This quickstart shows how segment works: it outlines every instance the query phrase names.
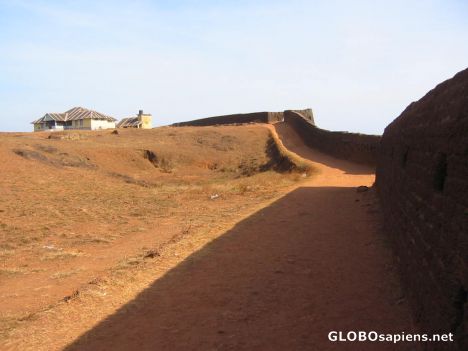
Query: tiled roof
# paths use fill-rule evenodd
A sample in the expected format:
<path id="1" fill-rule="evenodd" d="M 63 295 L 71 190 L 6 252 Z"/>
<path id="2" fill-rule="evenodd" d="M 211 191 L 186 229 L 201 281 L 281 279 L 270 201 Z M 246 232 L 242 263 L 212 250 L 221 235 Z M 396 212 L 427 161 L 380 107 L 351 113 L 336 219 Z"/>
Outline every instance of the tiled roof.
<path id="1" fill-rule="evenodd" d="M 118 122 L 116 126 L 117 128 L 136 127 L 141 123 L 138 118 L 139 117 L 131 117 L 127 118 L 124 118 L 120 121 Z"/>
<path id="2" fill-rule="evenodd" d="M 42 117 L 32 122 L 32 124 L 40 123 L 45 121 L 44 120 L 48 118 L 57 121 L 66 121 L 87 119 L 91 119 L 106 120 L 112 122 L 118 121 L 116 119 L 110 116 L 91 110 L 80 107 L 75 107 L 63 113 L 47 113 Z"/>

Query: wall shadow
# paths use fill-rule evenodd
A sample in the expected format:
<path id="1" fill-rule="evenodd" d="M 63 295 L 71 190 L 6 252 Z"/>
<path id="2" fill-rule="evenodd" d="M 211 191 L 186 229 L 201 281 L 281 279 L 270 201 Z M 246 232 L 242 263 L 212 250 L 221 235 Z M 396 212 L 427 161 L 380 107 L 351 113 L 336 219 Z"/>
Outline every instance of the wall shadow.
<path id="1" fill-rule="evenodd" d="M 325 187 L 321 188 L 301 187 L 237 224 L 232 229 L 194 253 L 113 314 L 68 346 L 66 350 L 333 350 L 376 350 L 376 344 L 356 343 L 331 343 L 326 338 L 331 330 L 361 330 L 398 333 L 411 331 L 409 312 L 405 304 L 401 302 L 398 282 L 389 266 L 389 255 L 379 236 L 375 215 L 368 211 L 368 203 L 374 201 L 370 193 L 357 194 L 354 188 Z M 414 350 L 401 344 L 396 348 L 392 343 L 378 343 L 378 350 Z"/>
<path id="2" fill-rule="evenodd" d="M 336 168 L 341 170 L 347 174 L 362 175 L 375 174 L 375 167 L 348 161 L 343 159 L 339 159 L 322 152 L 318 150 L 307 146 L 301 137 L 288 122 L 274 124 L 274 127 L 283 143 L 286 148 L 304 158 L 315 162 L 320 163 L 332 168 Z"/>

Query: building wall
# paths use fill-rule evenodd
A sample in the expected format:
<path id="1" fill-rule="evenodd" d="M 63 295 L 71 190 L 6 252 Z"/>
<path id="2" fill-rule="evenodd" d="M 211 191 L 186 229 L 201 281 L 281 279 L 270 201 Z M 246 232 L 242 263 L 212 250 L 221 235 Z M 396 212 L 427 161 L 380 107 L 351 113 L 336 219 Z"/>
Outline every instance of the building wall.
<path id="1" fill-rule="evenodd" d="M 34 125 L 34 132 L 45 131 L 55 131 L 60 130 L 58 131 L 64 130 L 64 127 L 61 125 L 57 125 L 50 128 L 44 123 L 37 123 L 35 124 Z"/>
<path id="2" fill-rule="evenodd" d="M 89 128 L 93 130 L 104 129 L 111 129 L 115 128 L 115 122 L 111 122 L 106 120 L 84 120 L 86 121 L 90 121 Z M 86 123 L 86 128 L 88 128 L 88 123 Z"/>
<path id="3" fill-rule="evenodd" d="M 115 122 L 111 122 L 104 120 L 97 120 L 86 119 L 82 120 L 75 120 L 71 121 L 71 125 L 65 129 L 83 129 L 92 130 L 107 129 L 111 129 L 115 128 Z M 64 130 L 63 126 L 58 126 L 54 129 L 50 129 L 46 127 L 39 123 L 35 123 L 34 126 L 34 131 L 58 130 Z"/>
<path id="4" fill-rule="evenodd" d="M 82 124 L 80 127 L 80 120 L 73 120 L 72 123 L 72 128 L 77 129 L 82 128 Z"/>
<path id="5" fill-rule="evenodd" d="M 143 116 L 139 116 L 139 120 L 141 124 L 141 128 L 144 129 L 151 129 L 152 127 L 152 116 L 150 115 L 141 115 Z"/>
<path id="6" fill-rule="evenodd" d="M 91 127 L 90 120 L 88 119 L 86 120 L 73 120 L 70 128 L 73 129 L 90 129 Z"/>
<path id="7" fill-rule="evenodd" d="M 84 119 L 83 122 L 83 124 L 82 128 L 85 129 L 92 129 L 92 120 L 90 119 Z"/>
<path id="8" fill-rule="evenodd" d="M 468 350 L 468 305 L 467 301 L 468 279 L 468 69 L 457 74 L 454 78 L 442 83 L 417 102 L 413 103 L 394 121 L 386 128 L 382 138 L 376 177 L 376 183 L 384 214 L 385 227 L 395 249 L 407 294 L 410 298 L 418 324 L 425 333 L 455 333 L 458 343 L 428 343 L 426 350 Z"/>

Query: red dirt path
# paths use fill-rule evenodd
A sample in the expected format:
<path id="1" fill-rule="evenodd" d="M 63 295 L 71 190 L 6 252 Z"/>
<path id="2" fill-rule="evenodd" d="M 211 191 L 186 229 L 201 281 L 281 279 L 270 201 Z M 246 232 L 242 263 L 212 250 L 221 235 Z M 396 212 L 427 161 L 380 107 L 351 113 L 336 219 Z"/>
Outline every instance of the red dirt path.
<path id="1" fill-rule="evenodd" d="M 407 304 L 402 295 L 389 250 L 379 229 L 378 205 L 373 192 L 357 193 L 355 187 L 361 185 L 372 185 L 374 178 L 373 171 L 365 167 L 334 159 L 304 147 L 294 132 L 286 124 L 279 124 L 275 126 L 287 148 L 313 161 L 320 173 L 315 176 L 304 186 L 293 191 L 274 203 L 241 222 L 155 282 L 135 299 L 69 346 L 68 350 L 416 350 L 418 345 L 411 343 L 332 343 L 326 339 L 330 331 L 359 330 L 396 333 L 413 331 Z"/>

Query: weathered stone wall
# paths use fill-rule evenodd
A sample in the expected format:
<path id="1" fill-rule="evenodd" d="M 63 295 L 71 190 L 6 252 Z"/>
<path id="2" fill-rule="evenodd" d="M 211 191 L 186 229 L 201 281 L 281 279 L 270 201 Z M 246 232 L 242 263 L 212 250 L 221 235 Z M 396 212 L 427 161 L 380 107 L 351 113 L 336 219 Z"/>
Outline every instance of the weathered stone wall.
<path id="1" fill-rule="evenodd" d="M 284 112 L 253 112 L 255 113 L 238 114 L 224 115 L 220 116 L 216 116 L 183 122 L 175 123 L 171 126 L 181 127 L 179 126 L 201 126 L 224 125 L 232 124 L 255 123 L 272 123 L 279 122 L 283 121 L 284 117 Z M 293 110 L 299 113 L 309 120 L 314 124 L 313 114 L 311 109 L 306 109 L 302 110 Z"/>
<path id="2" fill-rule="evenodd" d="M 284 116 L 284 121 L 292 126 L 301 137 L 306 145 L 338 158 L 344 159 L 374 166 L 376 165 L 376 160 L 381 136 L 352 133 L 329 131 L 316 127 L 313 122 L 313 115 L 310 121 L 300 114 L 294 111 L 285 111 Z"/>
<path id="3" fill-rule="evenodd" d="M 279 122 L 283 121 L 284 117 L 284 113 L 282 112 L 268 112 L 268 123 L 272 123 Z"/>
<path id="4" fill-rule="evenodd" d="M 451 79 L 439 85 L 420 100 L 408 106 L 404 112 L 386 128 L 382 140 L 378 163 L 376 183 L 381 200 L 387 231 L 393 243 L 400 265 L 403 279 L 419 325 L 422 331 L 429 333 L 456 333 L 457 343 L 427 343 L 428 350 L 468 350 L 468 309 L 467 300 L 468 278 L 468 70 L 464 70 Z"/>
<path id="5" fill-rule="evenodd" d="M 172 124 L 177 127 L 184 126 L 205 126 L 220 125 L 231 124 L 254 123 L 269 123 L 269 112 L 254 112 L 256 113 L 237 114 L 217 116 L 205 118 L 189 121 Z"/>
<path id="6" fill-rule="evenodd" d="M 313 114 L 312 109 L 308 108 L 310 109 L 298 110 L 289 110 L 283 111 L 286 113 L 291 112 L 295 112 L 301 115 L 311 123 L 315 125 L 314 117 Z"/>

